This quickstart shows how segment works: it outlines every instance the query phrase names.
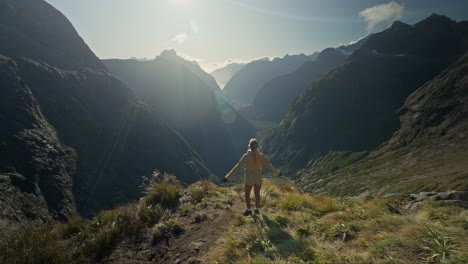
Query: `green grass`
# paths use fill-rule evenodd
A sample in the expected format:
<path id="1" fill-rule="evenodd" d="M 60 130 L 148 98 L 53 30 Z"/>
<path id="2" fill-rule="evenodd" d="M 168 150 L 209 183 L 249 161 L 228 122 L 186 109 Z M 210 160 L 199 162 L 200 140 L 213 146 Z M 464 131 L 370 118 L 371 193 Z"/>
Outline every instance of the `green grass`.
<path id="1" fill-rule="evenodd" d="M 468 258 L 463 249 L 468 246 L 467 227 L 467 213 L 462 208 L 441 202 L 427 201 L 418 210 L 402 213 L 395 209 L 400 198 L 376 198 L 372 199 L 348 198 L 335 198 L 331 196 L 302 194 L 297 189 L 287 193 L 283 193 L 272 200 L 277 203 L 266 203 L 262 211 L 263 224 L 253 219 L 240 217 L 224 236 L 223 241 L 230 241 L 214 251 L 219 253 L 213 258 L 222 262 L 228 259 L 234 263 L 418 263 L 422 262 L 437 263 L 464 263 Z M 442 235 L 436 236 L 429 234 L 424 226 L 434 227 Z M 268 187 L 280 189 L 279 185 Z"/>
<path id="2" fill-rule="evenodd" d="M 441 201 L 426 201 L 416 210 L 397 210 L 401 197 L 363 199 L 355 197 L 334 197 L 302 193 L 292 184 L 267 182 L 263 195 L 268 197 L 261 210 L 262 214 L 245 218 L 240 211 L 230 211 L 222 206 L 215 210 L 217 204 L 225 205 L 239 198 L 234 193 L 242 194 L 242 188 L 221 188 L 209 182 L 198 182 L 184 189 L 174 188 L 174 181 L 161 179 L 148 190 L 153 190 L 137 204 L 130 204 L 99 213 L 96 217 L 86 220 L 76 216 L 70 218 L 68 222 L 51 225 L 34 225 L 12 230 L 0 230 L 0 263 L 88 263 L 104 261 L 118 246 L 138 247 L 146 236 L 151 247 L 173 238 L 193 231 L 188 223 L 208 225 L 213 218 L 223 214 L 234 214 L 232 221 L 226 223 L 225 230 L 217 242 L 212 244 L 208 250 L 192 258 L 193 262 L 200 261 L 208 263 L 456 263 L 468 263 L 468 254 L 465 250 L 468 246 L 468 214 L 466 209 Z M 163 206 L 162 199 L 147 196 L 165 192 L 169 189 L 181 196 L 176 206 Z M 190 193 L 190 188 L 204 189 L 201 202 Z M 209 215 L 208 207 L 216 211 L 216 216 Z"/>

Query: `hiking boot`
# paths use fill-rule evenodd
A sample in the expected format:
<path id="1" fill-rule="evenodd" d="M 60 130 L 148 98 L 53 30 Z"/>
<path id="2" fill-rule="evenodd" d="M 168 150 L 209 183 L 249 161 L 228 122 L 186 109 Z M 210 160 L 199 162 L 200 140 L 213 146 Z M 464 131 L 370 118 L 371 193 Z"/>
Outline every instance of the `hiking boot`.
<path id="1" fill-rule="evenodd" d="M 257 208 L 255 208 L 254 211 L 255 214 L 260 214 L 259 209 Z"/>
<path id="2" fill-rule="evenodd" d="M 251 210 L 250 209 L 246 209 L 243 214 L 245 216 L 247 216 L 251 215 Z"/>

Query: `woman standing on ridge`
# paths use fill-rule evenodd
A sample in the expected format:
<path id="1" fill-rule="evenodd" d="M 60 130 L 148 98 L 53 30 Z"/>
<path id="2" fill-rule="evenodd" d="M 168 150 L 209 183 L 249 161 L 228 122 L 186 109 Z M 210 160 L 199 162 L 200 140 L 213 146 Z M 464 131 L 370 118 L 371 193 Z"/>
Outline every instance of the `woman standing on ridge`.
<path id="1" fill-rule="evenodd" d="M 263 154 L 259 150 L 259 142 L 255 139 L 250 139 L 248 146 L 248 150 L 246 154 L 244 154 L 240 160 L 229 173 L 225 176 L 224 181 L 225 182 L 231 178 L 236 175 L 239 170 L 245 167 L 246 171 L 245 178 L 245 196 L 246 210 L 244 211 L 244 215 L 247 216 L 251 214 L 251 208 L 250 195 L 252 187 L 254 188 L 255 200 L 255 207 L 254 212 L 259 215 L 260 199 L 260 191 L 262 183 L 262 174 L 261 170 L 262 166 L 266 167 L 276 175 L 281 176 L 281 172 L 273 166 Z"/>

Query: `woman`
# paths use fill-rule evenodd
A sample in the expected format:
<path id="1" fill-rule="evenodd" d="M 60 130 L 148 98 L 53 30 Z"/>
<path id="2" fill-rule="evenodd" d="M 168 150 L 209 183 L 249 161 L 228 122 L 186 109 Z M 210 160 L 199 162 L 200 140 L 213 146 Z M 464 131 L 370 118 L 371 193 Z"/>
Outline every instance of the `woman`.
<path id="1" fill-rule="evenodd" d="M 251 214 L 251 206 L 250 195 L 252 187 L 254 188 L 255 200 L 255 207 L 254 211 L 257 215 L 259 213 L 260 201 L 260 191 L 262 183 L 262 174 L 261 170 L 262 166 L 266 167 L 276 175 L 281 176 L 281 172 L 272 165 L 262 153 L 260 153 L 258 141 L 255 139 L 250 139 L 248 146 L 248 150 L 246 154 L 244 154 L 238 163 L 225 177 L 224 180 L 225 182 L 231 178 L 236 175 L 239 170 L 245 167 L 246 171 L 245 180 L 245 197 L 246 209 L 243 214 L 247 216 Z"/>

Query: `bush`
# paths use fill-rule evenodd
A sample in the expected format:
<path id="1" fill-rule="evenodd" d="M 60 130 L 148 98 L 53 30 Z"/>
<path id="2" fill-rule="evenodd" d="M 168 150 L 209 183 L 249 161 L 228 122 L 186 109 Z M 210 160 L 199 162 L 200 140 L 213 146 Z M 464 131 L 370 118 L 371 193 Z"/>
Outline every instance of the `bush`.
<path id="1" fill-rule="evenodd" d="M 200 203 L 206 195 L 207 191 L 204 187 L 199 184 L 196 183 L 191 185 L 187 188 L 187 191 L 191 199 L 191 202 L 195 204 Z"/>
<path id="2" fill-rule="evenodd" d="M 152 179 L 146 180 L 145 178 L 145 185 L 146 195 L 143 199 L 147 205 L 152 205 L 159 204 L 165 208 L 174 208 L 178 206 L 181 190 L 181 186 L 179 182 L 175 176 L 167 174 L 162 174 L 158 171 L 154 171 Z"/>
<path id="3" fill-rule="evenodd" d="M 150 206 L 143 205 L 140 210 L 140 219 L 149 226 L 152 226 L 158 222 L 162 217 L 164 213 L 163 208 L 159 204 L 154 206 L 152 205 L 148 205 Z"/>
<path id="4" fill-rule="evenodd" d="M 292 194 L 287 196 L 283 202 L 281 207 L 283 210 L 290 211 L 299 211 L 304 209 L 304 207 L 310 207 L 311 204 L 309 200 L 306 196 L 294 194 Z"/>

